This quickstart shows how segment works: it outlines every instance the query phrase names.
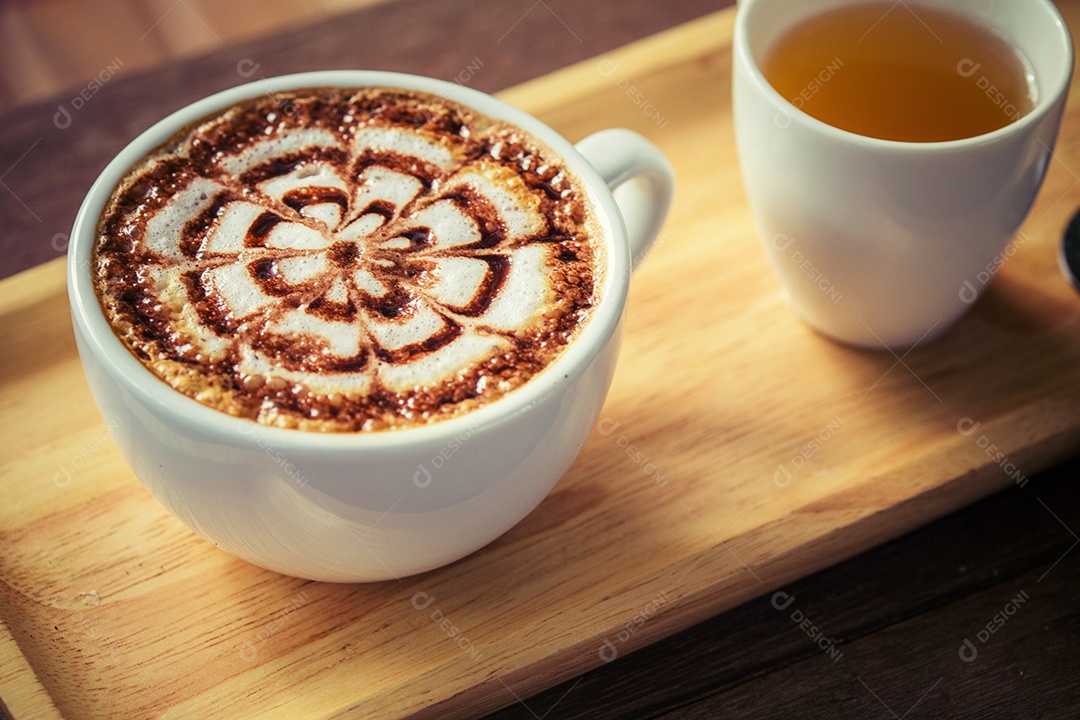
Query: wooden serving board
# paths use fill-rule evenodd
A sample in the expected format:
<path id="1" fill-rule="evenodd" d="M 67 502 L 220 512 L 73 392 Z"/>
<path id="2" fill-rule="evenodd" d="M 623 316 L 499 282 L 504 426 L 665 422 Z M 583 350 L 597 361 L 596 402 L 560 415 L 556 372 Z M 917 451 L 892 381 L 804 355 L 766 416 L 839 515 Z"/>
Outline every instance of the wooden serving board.
<path id="1" fill-rule="evenodd" d="M 363 585 L 320 584 L 281 576 L 238 561 L 187 531 L 143 490 L 113 447 L 84 383 L 70 330 L 62 261 L 42 266 L 0 283 L 0 435 L 3 439 L 0 516 L 0 696 L 16 718 L 198 718 L 469 717 L 507 704 L 875 545 L 1004 487 L 1023 493 L 1024 478 L 1080 450 L 1080 299 L 1061 276 L 1054 252 L 1064 224 L 1080 200 L 1080 113 L 1071 101 L 1056 157 L 1015 251 L 975 310 L 940 342 L 899 355 L 848 350 L 813 333 L 784 305 L 754 233 L 741 188 L 733 147 L 729 84 L 733 11 L 724 11 L 507 92 L 502 97 L 538 115 L 573 140 L 610 125 L 631 127 L 656 141 L 677 168 L 679 188 L 672 215 L 656 249 L 634 277 L 621 364 L 597 429 L 569 473 L 536 511 L 495 543 L 451 566 L 402 581 Z"/>

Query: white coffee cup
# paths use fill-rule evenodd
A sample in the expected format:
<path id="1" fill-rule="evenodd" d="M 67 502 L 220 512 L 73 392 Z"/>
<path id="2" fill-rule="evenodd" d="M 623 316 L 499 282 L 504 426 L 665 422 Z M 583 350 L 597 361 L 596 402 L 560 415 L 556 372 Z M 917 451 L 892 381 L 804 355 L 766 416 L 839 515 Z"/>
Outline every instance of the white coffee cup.
<path id="1" fill-rule="evenodd" d="M 949 328 L 971 307 L 1002 262 L 1009 243 L 1029 211 L 1050 162 L 1071 76 L 1073 51 L 1068 28 L 1050 0 L 921 0 L 922 4 L 960 12 L 987 25 L 1009 41 L 1027 60 L 1038 86 L 1038 102 L 1029 114 L 993 133 L 947 142 L 917 143 L 881 140 L 846 132 L 815 119 L 781 96 L 764 77 L 759 64 L 779 35 L 810 16 L 860 0 L 743 0 L 739 6 L 734 38 L 733 98 L 738 154 L 750 208 L 769 260 L 793 306 L 812 327 L 840 342 L 870 348 L 902 348 L 929 341 Z M 957 69 L 978 82 L 974 61 Z M 919 11 L 904 5 L 895 12 Z"/>
<path id="2" fill-rule="evenodd" d="M 68 257 L 69 294 L 78 349 L 92 393 L 119 449 L 139 479 L 168 510 L 197 533 L 241 558 L 281 573 L 325 581 L 371 581 L 399 577 L 439 567 L 477 550 L 517 523 L 545 497 L 575 458 L 596 421 L 615 370 L 632 257 L 644 257 L 668 211 L 674 183 L 671 165 L 656 148 L 638 134 L 618 129 L 600 131 L 574 146 L 540 121 L 486 94 L 443 81 L 394 73 L 330 70 L 273 78 L 224 91 L 179 110 L 140 135 L 106 167 L 87 195 L 74 223 Z M 172 389 L 145 368 L 113 333 L 96 299 L 89 266 L 97 221 L 110 192 L 129 167 L 186 125 L 250 97 L 297 88 L 390 86 L 434 93 L 522 127 L 552 148 L 583 181 L 600 217 L 607 264 L 591 320 L 559 358 L 519 389 L 465 416 L 399 431 L 325 434 L 267 427 L 213 410 Z"/>

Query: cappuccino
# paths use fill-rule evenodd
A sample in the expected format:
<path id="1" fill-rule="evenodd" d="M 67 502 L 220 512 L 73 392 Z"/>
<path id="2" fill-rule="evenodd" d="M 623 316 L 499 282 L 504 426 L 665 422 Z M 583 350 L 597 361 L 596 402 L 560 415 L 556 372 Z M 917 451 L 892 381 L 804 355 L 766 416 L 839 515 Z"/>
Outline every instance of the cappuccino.
<path id="1" fill-rule="evenodd" d="M 558 155 L 520 128 L 431 94 L 390 88 L 321 88 L 283 93 L 247 101 L 190 126 L 134 166 L 117 185 L 99 220 L 92 267 L 97 295 L 116 335 L 149 370 L 180 392 L 222 412 L 268 425 L 317 431 L 367 431 L 414 427 L 465 413 L 499 399 L 542 371 L 572 342 L 598 302 L 606 262 L 600 228 L 584 186 Z"/>

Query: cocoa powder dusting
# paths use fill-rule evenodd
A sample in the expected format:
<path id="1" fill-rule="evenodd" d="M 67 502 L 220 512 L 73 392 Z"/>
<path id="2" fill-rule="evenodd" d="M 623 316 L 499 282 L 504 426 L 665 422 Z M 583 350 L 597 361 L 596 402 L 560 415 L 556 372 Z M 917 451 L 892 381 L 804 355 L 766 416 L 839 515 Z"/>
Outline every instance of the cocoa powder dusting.
<path id="1" fill-rule="evenodd" d="M 447 100 L 406 90 L 316 88 L 254 99 L 191 125 L 134 166 L 118 185 L 100 218 L 92 266 L 99 300 L 117 335 L 143 364 L 178 391 L 227 414 L 281 427 L 336 432 L 403 429 L 461 415 L 510 393 L 544 370 L 575 338 L 595 307 L 605 259 L 594 211 L 581 184 L 557 156 L 519 128 L 489 119 Z"/>

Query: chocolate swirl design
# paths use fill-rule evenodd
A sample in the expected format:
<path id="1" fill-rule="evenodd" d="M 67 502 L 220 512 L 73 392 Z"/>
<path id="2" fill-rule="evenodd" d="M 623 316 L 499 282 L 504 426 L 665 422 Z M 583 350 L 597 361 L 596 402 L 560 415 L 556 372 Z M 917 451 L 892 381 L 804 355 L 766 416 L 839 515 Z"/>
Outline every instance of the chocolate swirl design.
<path id="1" fill-rule="evenodd" d="M 117 334 L 143 363 L 178 390 L 224 412 L 272 425 L 315 430 L 363 430 L 405 427 L 460 414 L 508 393 L 544 368 L 569 343 L 592 309 L 599 264 L 596 222 L 579 184 L 556 156 L 518 128 L 490 120 L 456 104 L 424 94 L 390 89 L 319 89 L 260 98 L 190 127 L 131 170 L 117 187 L 100 220 L 94 266 L 99 299 Z"/>

